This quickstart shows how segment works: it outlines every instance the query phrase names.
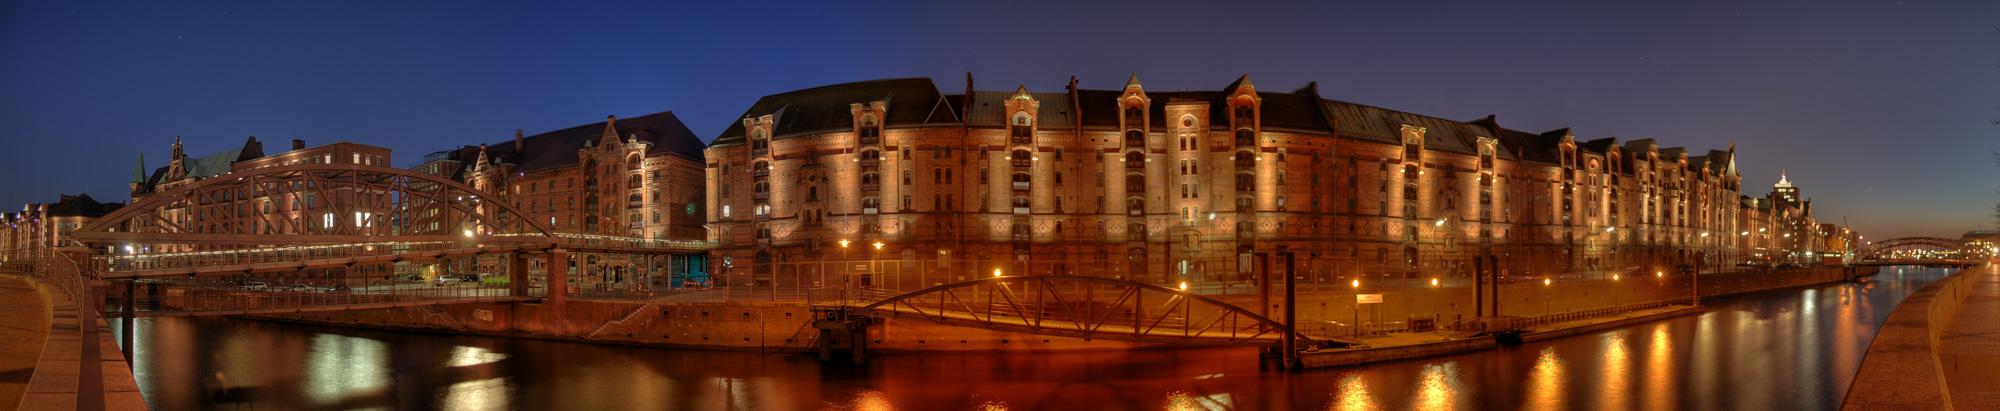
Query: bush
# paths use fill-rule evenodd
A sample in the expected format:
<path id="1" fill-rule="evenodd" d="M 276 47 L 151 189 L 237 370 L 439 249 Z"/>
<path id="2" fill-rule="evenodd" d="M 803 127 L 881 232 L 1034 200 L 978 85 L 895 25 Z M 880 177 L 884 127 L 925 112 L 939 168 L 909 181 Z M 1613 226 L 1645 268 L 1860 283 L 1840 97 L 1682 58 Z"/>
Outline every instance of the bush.
<path id="1" fill-rule="evenodd" d="M 506 286 L 511 284 L 511 279 L 503 276 L 495 276 L 491 277 L 485 278 L 480 281 L 481 286 Z"/>

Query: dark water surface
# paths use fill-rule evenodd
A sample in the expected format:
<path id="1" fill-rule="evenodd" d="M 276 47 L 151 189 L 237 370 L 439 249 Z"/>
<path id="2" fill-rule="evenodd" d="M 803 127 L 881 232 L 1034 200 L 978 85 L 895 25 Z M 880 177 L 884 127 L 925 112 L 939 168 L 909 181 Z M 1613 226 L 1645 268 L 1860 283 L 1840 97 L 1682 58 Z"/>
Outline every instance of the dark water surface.
<path id="1" fill-rule="evenodd" d="M 1710 302 L 1704 314 L 1477 353 L 1299 373 L 1278 372 L 1249 349 L 1198 349 L 1073 353 L 876 355 L 865 366 L 819 365 L 812 356 L 597 345 L 533 340 L 406 333 L 215 318 L 141 318 L 135 375 L 153 409 L 503 409 L 924 410 L 1327 409 L 1331 410 L 1512 409 L 1664 410 L 1669 409 L 1836 410 L 1879 324 L 1902 298 L 1951 271 L 1886 266 L 1870 283 L 1827 286 Z"/>

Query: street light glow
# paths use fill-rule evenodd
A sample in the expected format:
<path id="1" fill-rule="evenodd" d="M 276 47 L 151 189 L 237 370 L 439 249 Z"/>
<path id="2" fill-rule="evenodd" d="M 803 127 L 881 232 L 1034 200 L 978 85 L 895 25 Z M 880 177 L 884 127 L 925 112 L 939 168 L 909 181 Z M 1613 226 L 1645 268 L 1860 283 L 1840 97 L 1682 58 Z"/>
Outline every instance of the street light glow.
<path id="1" fill-rule="evenodd" d="M 842 239 L 837 242 L 839 243 L 841 247 L 845 248 L 849 246 L 850 242 L 850 240 L 846 239 Z"/>
<path id="2" fill-rule="evenodd" d="M 1002 270 L 998 268 L 997 267 L 994 271 L 994 276 L 997 277 L 1002 277 L 1003 275 Z"/>
<path id="3" fill-rule="evenodd" d="M 1358 279 L 1351 281 L 1351 285 L 1358 288 L 1359 284 L 1359 280 Z"/>
<path id="4" fill-rule="evenodd" d="M 1435 278 L 1434 278 L 1432 279 L 1431 280 L 1431 286 L 1435 286 L 1439 285 L 1439 279 Z"/>
<path id="5" fill-rule="evenodd" d="M 884 245 L 884 243 L 878 241 L 872 244 L 877 250 L 881 249 Z"/>
<path id="6" fill-rule="evenodd" d="M 1179 284 L 1179 289 L 1185 291 L 1188 287 L 1188 283 L 1184 281 Z"/>

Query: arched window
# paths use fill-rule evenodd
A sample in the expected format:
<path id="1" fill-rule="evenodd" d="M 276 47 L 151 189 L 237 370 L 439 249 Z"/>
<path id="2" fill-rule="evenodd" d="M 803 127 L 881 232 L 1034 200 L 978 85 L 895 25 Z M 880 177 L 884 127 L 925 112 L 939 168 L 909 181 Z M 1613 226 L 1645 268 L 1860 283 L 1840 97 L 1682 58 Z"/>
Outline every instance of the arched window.
<path id="1" fill-rule="evenodd" d="M 1146 183 L 1145 176 L 1140 173 L 1129 173 L 1126 178 L 1126 187 L 1128 192 L 1135 193 L 1143 193 L 1146 189 Z"/>
<path id="2" fill-rule="evenodd" d="M 1126 108 L 1125 113 L 1125 119 L 1128 120 L 1128 124 L 1144 120 L 1144 113 L 1141 108 L 1134 106 Z"/>
<path id="3" fill-rule="evenodd" d="M 1247 150 L 1237 151 L 1234 157 L 1234 165 L 1241 167 L 1245 167 L 1254 166 L 1256 157 L 1253 152 Z"/>
<path id="4" fill-rule="evenodd" d="M 1019 173 L 1013 173 L 1011 179 L 1012 182 L 1019 184 L 1024 184 L 1029 183 L 1032 181 L 1030 173 L 1021 172 Z"/>
<path id="5" fill-rule="evenodd" d="M 1249 129 L 1238 129 L 1235 133 L 1236 144 L 1240 146 L 1251 146 L 1255 145 L 1254 136 L 1255 133 Z"/>
<path id="6" fill-rule="evenodd" d="M 1128 198 L 1127 203 L 1128 215 L 1140 215 L 1144 214 L 1144 201 L 1142 197 L 1135 197 L 1137 196 Z"/>
<path id="7" fill-rule="evenodd" d="M 862 207 L 865 209 L 879 209 L 879 205 L 880 201 L 878 197 L 866 197 L 862 199 Z"/>
<path id="8" fill-rule="evenodd" d="M 1253 201 L 1251 197 L 1247 196 L 1240 196 L 1236 198 L 1235 203 L 1237 211 L 1250 211 L 1253 206 Z"/>
<path id="9" fill-rule="evenodd" d="M 1255 188 L 1255 180 L 1253 174 L 1245 172 L 1236 174 L 1235 185 L 1237 191 L 1253 191 Z"/>
<path id="10" fill-rule="evenodd" d="M 627 169 L 628 171 L 641 169 L 643 162 L 641 158 L 637 155 L 627 157 Z"/>
<path id="11" fill-rule="evenodd" d="M 865 150 L 860 153 L 860 160 L 867 161 L 878 160 L 880 159 L 880 155 L 879 151 L 873 150 Z"/>
<path id="12" fill-rule="evenodd" d="M 1139 130 L 1130 130 L 1125 133 L 1125 147 L 1141 147 L 1145 146 L 1145 137 L 1143 132 Z"/>
<path id="13" fill-rule="evenodd" d="M 1127 241 L 1144 241 L 1147 236 L 1147 227 L 1141 223 L 1128 224 L 1127 233 Z M 1139 254 L 1143 259 L 1143 249 L 1134 249 L 1139 250 Z"/>
<path id="14" fill-rule="evenodd" d="M 1019 208 L 1025 208 L 1030 207 L 1030 198 L 1023 196 L 1016 196 L 1018 197 L 1013 197 L 1011 201 L 1012 207 Z"/>
<path id="15" fill-rule="evenodd" d="M 633 188 L 640 187 L 643 183 L 643 178 L 639 175 L 635 174 L 628 177 L 628 181 L 627 188 Z"/>
<path id="16" fill-rule="evenodd" d="M 1124 161 L 1127 168 L 1134 169 L 1140 169 L 1145 167 L 1145 160 L 1144 153 L 1139 151 L 1133 151 L 1125 154 L 1125 158 Z"/>
<path id="17" fill-rule="evenodd" d="M 1030 151 L 1023 149 L 1012 150 L 1010 157 L 1011 164 L 1015 166 L 1030 166 L 1032 163 L 1032 155 Z"/>
<path id="18" fill-rule="evenodd" d="M 1242 238 L 1251 238 L 1255 236 L 1256 230 L 1254 223 L 1247 221 L 1238 221 L 1236 229 L 1237 231 L 1237 237 Z"/>

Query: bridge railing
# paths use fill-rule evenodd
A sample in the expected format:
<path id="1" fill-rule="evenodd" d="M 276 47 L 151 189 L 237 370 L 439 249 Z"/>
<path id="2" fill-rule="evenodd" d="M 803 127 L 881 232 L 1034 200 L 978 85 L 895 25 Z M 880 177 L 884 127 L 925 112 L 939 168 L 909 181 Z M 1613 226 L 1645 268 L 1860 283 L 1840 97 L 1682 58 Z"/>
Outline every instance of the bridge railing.
<path id="1" fill-rule="evenodd" d="M 299 283 L 266 283 L 262 281 L 282 281 L 276 278 L 260 280 L 207 277 L 134 280 L 132 295 L 126 295 L 125 287 L 111 287 L 106 298 L 107 313 L 122 313 L 129 307 L 139 316 L 213 315 L 235 313 L 304 311 L 365 308 L 442 302 L 503 300 L 517 298 L 532 298 L 546 294 L 546 285 L 538 284 L 526 288 L 524 295 L 518 295 L 512 284 L 498 283 L 487 285 L 470 282 L 441 286 L 431 282 L 371 276 L 334 278 L 292 278 Z"/>
<path id="2" fill-rule="evenodd" d="M 566 233 L 556 233 L 556 239 L 558 244 L 571 247 L 610 247 L 689 252 L 706 252 L 709 244 L 705 241 L 672 240 L 666 239 L 652 239 L 636 237 L 609 236 Z"/>
<path id="3" fill-rule="evenodd" d="M 114 249 L 111 253 L 96 257 L 107 272 L 120 272 L 181 269 L 221 266 L 242 266 L 262 264 L 294 263 L 315 260 L 328 260 L 385 256 L 481 248 L 481 243 L 469 241 L 449 241 L 445 242 L 379 242 L 344 244 L 265 247 L 251 247 L 222 250 L 154 253 L 143 250 Z"/>

